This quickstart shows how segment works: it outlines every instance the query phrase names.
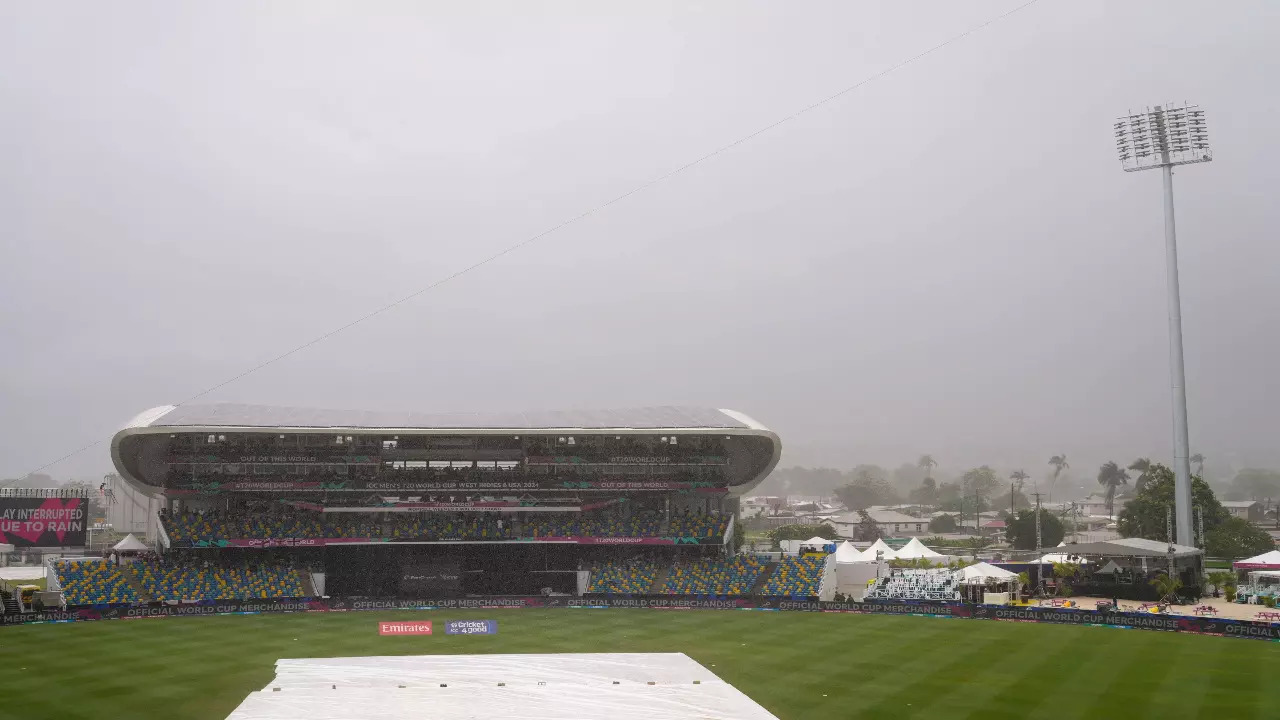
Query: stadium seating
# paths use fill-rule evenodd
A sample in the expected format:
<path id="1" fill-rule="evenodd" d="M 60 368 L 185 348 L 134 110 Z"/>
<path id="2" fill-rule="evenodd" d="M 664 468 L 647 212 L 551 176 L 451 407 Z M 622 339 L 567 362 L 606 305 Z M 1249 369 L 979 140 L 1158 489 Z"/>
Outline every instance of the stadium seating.
<path id="1" fill-rule="evenodd" d="M 143 590 L 157 600 L 180 601 L 238 599 L 296 598 L 305 595 L 297 570 L 283 566 L 224 566 L 166 565 L 151 563 L 138 563 L 130 567 L 136 571 Z"/>
<path id="2" fill-rule="evenodd" d="M 69 605 L 109 604 L 136 603 L 140 599 L 120 568 L 110 562 L 99 560 L 71 560 L 58 562 L 55 567 L 65 601 Z"/>
<path id="3" fill-rule="evenodd" d="M 598 514 L 566 513 L 550 515 L 536 515 L 529 518 L 523 523 L 525 534 L 530 537 L 557 537 L 580 536 L 611 537 L 650 537 L 662 535 L 661 518 L 660 513 L 636 513 L 626 517 L 615 514 Z"/>
<path id="4" fill-rule="evenodd" d="M 769 596 L 802 598 L 818 595 L 827 555 L 810 555 L 805 557 L 786 557 L 776 567 L 766 582 L 761 594 Z"/>
<path id="5" fill-rule="evenodd" d="M 512 539 L 511 525 L 509 521 L 500 523 L 497 517 L 486 514 L 476 514 L 459 518 L 444 514 L 424 514 L 420 515 L 406 515 L 394 519 L 389 537 L 393 539 L 469 540 L 486 541 Z"/>
<path id="6" fill-rule="evenodd" d="M 205 514 L 185 513 L 164 517 L 165 528 L 171 540 L 177 542 L 245 538 L 275 539 L 280 538 L 313 538 L 324 537 L 326 530 L 319 514 L 309 513 L 263 515 L 259 514 L 210 512 Z M 343 537 L 348 535 L 335 534 L 345 529 L 334 527 L 332 537 Z"/>
<path id="7" fill-rule="evenodd" d="M 171 541 L 182 544 L 237 539 L 334 538 L 385 537 L 402 540 L 494 540 L 549 537 L 679 537 L 714 538 L 724 535 L 728 519 L 722 516 L 687 512 L 673 514 L 669 523 L 661 512 L 645 511 L 625 515 L 616 512 L 531 514 L 521 519 L 488 513 L 398 513 L 385 520 L 362 514 L 325 514 L 301 511 L 294 513 L 246 513 L 212 511 L 203 514 L 186 513 L 164 516 L 164 525 Z"/>
<path id="8" fill-rule="evenodd" d="M 664 535 L 687 537 L 709 538 L 722 536 L 727 528 L 727 517 L 705 514 L 684 514 L 672 516 L 669 530 Z"/>
<path id="9" fill-rule="evenodd" d="M 659 566 L 652 561 L 633 560 L 635 561 L 609 561 L 596 566 L 592 571 L 591 580 L 587 591 L 591 593 L 624 594 L 644 594 L 649 592 L 659 572 Z"/>
<path id="10" fill-rule="evenodd" d="M 686 563 L 678 564 L 671 569 L 662 592 L 668 594 L 711 596 L 748 595 L 766 564 L 755 555 L 740 555 L 733 558 L 705 558 Z"/>

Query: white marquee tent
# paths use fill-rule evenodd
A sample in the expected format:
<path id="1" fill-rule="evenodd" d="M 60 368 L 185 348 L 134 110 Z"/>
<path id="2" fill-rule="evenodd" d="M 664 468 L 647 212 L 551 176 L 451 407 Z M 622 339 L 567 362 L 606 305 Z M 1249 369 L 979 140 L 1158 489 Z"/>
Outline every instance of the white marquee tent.
<path id="1" fill-rule="evenodd" d="M 873 562 L 877 560 L 877 551 L 883 551 L 883 560 L 889 560 L 897 557 L 893 549 L 889 546 L 881 539 L 877 539 L 874 544 L 862 553 L 863 560 Z"/>
<path id="2" fill-rule="evenodd" d="M 857 550 L 849 541 L 845 541 L 838 546 L 835 554 L 837 563 L 846 563 L 865 562 L 860 551 Z"/>
<path id="3" fill-rule="evenodd" d="M 939 558 L 943 558 L 944 556 L 930 549 L 926 546 L 917 538 L 913 537 L 906 545 L 894 554 L 894 559 Z"/>
<path id="4" fill-rule="evenodd" d="M 111 549 L 121 552 L 136 552 L 150 550 L 147 546 L 134 535 L 131 532 Z"/>
<path id="5" fill-rule="evenodd" d="M 959 569 L 959 583 L 964 584 L 985 584 L 989 582 L 1006 582 L 1017 579 L 1017 574 L 984 562 L 981 562 Z"/>
<path id="6" fill-rule="evenodd" d="M 1095 574 L 1115 574 L 1122 571 L 1122 568 L 1112 559 L 1107 562 L 1102 568 L 1098 570 Z"/>
<path id="7" fill-rule="evenodd" d="M 1233 567 L 1238 570 L 1243 569 L 1270 570 L 1275 570 L 1280 569 L 1280 550 L 1274 550 L 1249 558 L 1237 561 L 1233 563 Z"/>
<path id="8" fill-rule="evenodd" d="M 1042 564 L 1061 563 L 1066 563 L 1089 564 L 1088 560 L 1082 557 L 1076 556 L 1076 559 L 1071 559 L 1071 555 L 1064 553 L 1051 553 L 1043 555 L 1038 562 Z"/>

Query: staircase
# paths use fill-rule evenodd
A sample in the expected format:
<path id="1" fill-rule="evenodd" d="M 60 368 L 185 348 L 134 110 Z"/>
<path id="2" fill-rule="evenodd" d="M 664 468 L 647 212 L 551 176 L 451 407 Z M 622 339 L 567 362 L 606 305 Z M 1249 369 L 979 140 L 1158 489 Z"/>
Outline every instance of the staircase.
<path id="1" fill-rule="evenodd" d="M 19 614 L 19 607 L 16 599 L 13 594 L 7 591 L 0 591 L 0 599 L 2 599 L 3 607 L 3 612 L 6 614 Z"/>
<path id="2" fill-rule="evenodd" d="M 656 595 L 663 594 L 666 583 L 671 570 L 671 566 L 663 564 L 659 569 L 652 584 L 649 589 L 649 594 Z"/>
<path id="3" fill-rule="evenodd" d="M 141 602 L 148 603 L 154 600 L 150 595 L 146 593 L 132 564 L 122 566 L 120 574 L 123 576 L 126 582 L 134 591 Z"/>
<path id="4" fill-rule="evenodd" d="M 753 596 L 761 595 L 769 579 L 778 567 L 779 563 L 775 562 L 770 562 L 764 568 L 751 588 L 749 594 Z"/>
<path id="5" fill-rule="evenodd" d="M 319 597 L 318 593 L 313 582 L 312 573 L 302 570 L 295 570 L 300 580 L 304 597 L 314 598 Z"/>

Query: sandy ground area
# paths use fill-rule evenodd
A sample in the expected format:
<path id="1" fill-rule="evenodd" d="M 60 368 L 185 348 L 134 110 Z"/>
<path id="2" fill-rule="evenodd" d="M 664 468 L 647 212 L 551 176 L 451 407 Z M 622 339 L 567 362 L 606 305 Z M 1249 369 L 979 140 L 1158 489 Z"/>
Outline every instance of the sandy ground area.
<path id="1" fill-rule="evenodd" d="M 1195 615 L 1194 608 L 1201 606 L 1210 606 L 1217 610 L 1217 617 L 1247 620 L 1256 620 L 1259 612 L 1270 611 L 1265 606 L 1233 603 L 1228 603 L 1225 598 L 1218 598 L 1206 597 L 1192 605 L 1172 606 L 1169 614 L 1188 615 Z M 1094 609 L 1099 601 L 1111 602 L 1109 598 L 1084 597 L 1073 597 L 1069 599 L 1077 602 L 1079 607 L 1085 609 Z M 1120 600 L 1121 609 L 1136 611 L 1142 603 L 1136 601 Z M 1280 612 L 1279 609 L 1271 612 Z"/>

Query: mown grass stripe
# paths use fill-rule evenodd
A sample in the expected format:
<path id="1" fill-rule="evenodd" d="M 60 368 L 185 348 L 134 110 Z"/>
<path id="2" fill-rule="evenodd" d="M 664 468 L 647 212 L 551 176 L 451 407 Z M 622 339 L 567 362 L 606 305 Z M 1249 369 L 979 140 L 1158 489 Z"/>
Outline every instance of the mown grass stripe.
<path id="1" fill-rule="evenodd" d="M 249 692 L 267 685 L 278 658 L 397 654 L 548 652 L 685 652 L 785 720 L 818 718 L 981 719 L 1052 717 L 1056 720 L 1159 717 L 1275 718 L 1265 681 L 1280 672 L 1280 648 L 1271 643 L 1131 630 L 905 617 L 765 612 L 761 611 L 548 610 L 405 611 L 202 617 L 33 626 L 0 629 L 0 718 L 79 720 L 121 718 L 224 718 Z M 381 637 L 376 634 L 377 621 L 404 618 L 432 619 L 440 630 L 448 619 L 497 619 L 500 627 L 496 636 Z"/>

